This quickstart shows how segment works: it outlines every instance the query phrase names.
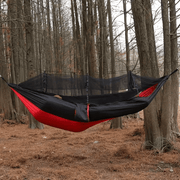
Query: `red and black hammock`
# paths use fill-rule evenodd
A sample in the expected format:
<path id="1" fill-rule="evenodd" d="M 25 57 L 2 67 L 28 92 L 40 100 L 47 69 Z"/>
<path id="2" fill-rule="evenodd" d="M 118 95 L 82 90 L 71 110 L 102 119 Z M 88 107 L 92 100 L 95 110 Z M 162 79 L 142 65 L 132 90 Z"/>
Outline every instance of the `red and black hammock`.
<path id="1" fill-rule="evenodd" d="M 66 75 L 66 76 L 43 73 L 20 84 L 8 84 L 18 97 L 24 104 L 37 121 L 58 128 L 75 132 L 79 132 L 99 123 L 109 120 L 113 118 L 138 112 L 147 107 L 170 76 L 178 70 L 176 70 L 169 75 L 159 78 L 142 77 L 131 73 L 117 77 L 108 79 L 99 79 L 88 76 L 77 76 L 72 74 L 71 76 Z M 60 99 L 56 97 L 57 95 L 61 97 Z"/>

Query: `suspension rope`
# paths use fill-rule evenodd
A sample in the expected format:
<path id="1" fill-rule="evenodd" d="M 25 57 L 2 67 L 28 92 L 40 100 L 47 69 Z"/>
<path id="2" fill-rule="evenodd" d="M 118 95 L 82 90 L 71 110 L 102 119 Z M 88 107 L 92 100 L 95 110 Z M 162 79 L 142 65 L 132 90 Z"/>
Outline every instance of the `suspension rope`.
<path id="1" fill-rule="evenodd" d="M 1 74 L 0 77 L 0 79 L 1 77 L 3 81 L 4 80 L 8 85 L 8 83 L 2 76 Z"/>

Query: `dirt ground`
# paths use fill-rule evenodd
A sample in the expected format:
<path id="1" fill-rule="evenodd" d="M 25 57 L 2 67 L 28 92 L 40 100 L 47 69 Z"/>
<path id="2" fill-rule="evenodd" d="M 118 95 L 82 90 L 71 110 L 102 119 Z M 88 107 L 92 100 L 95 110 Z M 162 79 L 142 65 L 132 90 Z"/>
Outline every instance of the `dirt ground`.
<path id="1" fill-rule="evenodd" d="M 124 127 L 123 130 L 109 130 L 110 122 L 102 123 L 80 133 L 74 133 L 47 126 L 42 130 L 34 129 L 36 130 L 29 129 L 27 124 L 23 124 L 19 125 L 6 122 L 0 124 L 0 180 L 155 180 L 153 179 L 164 180 L 180 180 L 180 139 L 177 139 L 174 145 L 176 149 L 167 153 L 163 153 L 156 151 L 149 151 L 142 148 L 144 140 L 143 121 L 141 120 L 130 119 L 123 122 Z"/>

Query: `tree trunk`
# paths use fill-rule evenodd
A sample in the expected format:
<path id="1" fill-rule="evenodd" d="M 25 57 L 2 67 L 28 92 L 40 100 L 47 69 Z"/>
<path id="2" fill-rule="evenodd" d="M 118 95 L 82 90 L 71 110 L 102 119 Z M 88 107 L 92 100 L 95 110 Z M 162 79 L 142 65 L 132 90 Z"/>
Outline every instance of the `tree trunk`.
<path id="1" fill-rule="evenodd" d="M 133 0 L 131 1 L 135 27 L 136 39 L 138 48 L 138 52 L 140 60 L 141 75 L 143 76 L 147 76 L 152 77 L 151 64 L 150 54 L 149 50 L 148 37 L 146 26 L 145 10 L 143 5 L 142 0 Z M 156 110 L 156 104 L 154 100 L 153 100 L 149 106 L 144 110 L 144 115 L 145 135 L 145 147 L 148 148 L 154 148 L 152 147 L 159 149 L 162 147 L 161 144 L 160 135 L 160 131 L 157 113 Z"/>
<path id="2" fill-rule="evenodd" d="M 171 78 L 166 82 L 163 88 L 162 103 L 161 107 L 153 100 L 149 106 L 144 110 L 145 124 L 145 132 L 146 148 L 155 148 L 160 150 L 163 149 L 164 151 L 169 148 L 170 142 L 173 138 L 172 130 L 178 133 L 177 118 L 177 114 L 176 114 L 178 103 L 177 97 L 179 96 L 178 91 L 178 79 L 175 74 L 171 77 L 173 78 L 174 76 L 177 86 L 174 94 L 174 85 L 173 88 L 173 95 L 172 94 L 172 89 Z M 155 51 L 156 51 L 154 43 L 153 26 L 150 24 L 152 17 L 150 10 L 150 4 L 149 0 L 143 7 L 143 0 L 131 0 L 133 13 L 138 50 L 140 59 L 141 73 L 142 76 L 153 76 L 153 72 L 155 77 L 158 76 L 158 72 L 157 67 Z M 164 44 L 164 74 L 167 75 L 171 73 L 171 71 L 177 68 L 177 59 L 176 42 L 172 41 L 177 38 L 172 38 L 170 43 L 169 21 L 168 20 L 169 17 L 168 12 L 168 0 L 161 0 L 163 26 Z M 171 17 L 173 20 L 175 16 L 175 7 L 171 7 Z M 173 24 L 171 24 L 171 32 L 176 32 L 176 26 L 172 20 Z M 175 108 L 172 107 L 172 100 L 174 104 Z M 146 19 L 145 16 L 144 9 L 146 12 Z M 170 48 L 173 47 L 174 51 Z M 175 60 L 171 60 L 172 57 Z M 174 69 L 171 68 L 173 65 Z M 173 2 L 170 6 L 174 4 Z M 149 41 L 147 40 L 149 36 Z M 176 100 L 172 98 L 175 98 L 176 96 Z M 149 70 L 152 69 L 152 71 Z"/>
<path id="3" fill-rule="evenodd" d="M 108 78 L 108 72 L 107 55 L 106 57 L 107 49 L 107 38 L 106 15 L 105 5 L 104 0 L 99 0 L 98 3 L 99 20 L 100 35 L 99 42 L 99 54 L 98 52 L 99 56 L 99 77 L 102 78 Z"/>
<path id="4" fill-rule="evenodd" d="M 46 46 L 47 44 L 46 49 L 47 54 L 46 57 L 47 55 L 46 69 L 48 72 L 52 71 L 52 62 L 53 58 L 52 57 L 53 52 L 52 51 L 52 45 L 51 30 L 50 15 L 50 13 L 49 0 L 46 0 L 47 10 L 47 42 Z"/>
<path id="5" fill-rule="evenodd" d="M 26 57 L 28 72 L 28 78 L 30 78 L 34 77 L 36 73 L 35 72 L 34 67 L 35 65 L 34 60 L 33 43 L 33 27 L 31 15 L 30 0 L 24 0 L 24 5 L 25 21 L 26 39 Z M 30 115 L 29 118 L 29 126 L 31 129 L 40 128 L 38 129 L 43 129 L 43 124 L 39 122 L 32 117 L 32 115 Z"/>
<path id="6" fill-rule="evenodd" d="M 107 8 L 109 23 L 109 29 L 110 39 L 111 55 L 111 68 L 112 78 L 115 77 L 115 63 L 114 48 L 113 35 L 112 20 L 111 9 L 111 5 L 110 0 L 108 0 L 107 3 Z M 122 130 L 122 118 L 120 117 L 118 117 L 116 118 L 111 121 L 111 126 L 109 127 L 115 129 L 117 128 L 121 128 Z M 113 90 L 112 88 L 112 92 L 113 94 Z"/>
<path id="7" fill-rule="evenodd" d="M 71 0 L 71 12 L 72 22 L 73 36 L 73 57 L 74 63 L 73 61 L 74 67 L 74 72 L 78 71 L 77 70 L 77 53 L 76 38 L 77 40 L 76 35 L 76 30 L 75 21 L 74 12 L 74 8 L 73 1 Z"/>
<path id="8" fill-rule="evenodd" d="M 18 40 L 18 53 L 19 69 L 19 82 L 23 82 L 25 80 L 26 76 L 25 74 L 26 72 L 24 67 L 26 66 L 25 60 L 24 45 L 25 47 L 24 31 L 23 32 L 24 28 L 22 25 L 23 17 L 23 11 L 22 4 L 21 0 L 17 0 L 17 24 Z M 22 117 L 25 113 L 25 107 L 21 101 L 19 101 L 19 110 L 21 114 L 20 121 L 21 122 Z"/>
<path id="9" fill-rule="evenodd" d="M 38 37 L 36 41 L 37 41 L 38 45 L 38 55 L 39 55 L 37 60 L 36 62 L 34 65 L 35 66 L 35 64 L 36 64 L 36 65 L 38 72 L 42 73 L 45 70 L 41 67 L 43 67 L 42 64 L 43 48 L 42 49 L 43 45 L 42 39 L 43 39 L 42 31 L 43 27 L 42 26 L 42 19 L 41 14 L 42 12 L 40 4 L 40 1 L 38 1 L 37 4 L 37 30 L 38 28 L 37 32 L 38 30 L 37 37 Z M 34 51 L 33 54 L 34 56 Z"/>
<path id="10" fill-rule="evenodd" d="M 109 20 L 109 28 L 110 40 L 111 54 L 111 69 L 112 77 L 115 77 L 115 60 L 114 49 L 113 34 L 112 20 L 111 9 L 111 5 L 110 0 L 108 0 L 107 3 L 108 16 Z"/>
<path id="11" fill-rule="evenodd" d="M 11 92 L 10 88 L 8 87 L 6 83 L 1 80 L 0 81 L 0 107 L 1 111 L 0 113 L 2 113 L 2 117 L 5 119 L 14 119 L 13 109 L 12 105 Z M 4 77 L 6 80 L 8 77 L 8 63 L 4 53 L 5 52 L 4 48 L 3 34 L 2 23 L 2 15 L 0 12 L 0 65 L 1 63 L 0 69 L 2 77 Z M 7 32 L 8 26 L 6 30 L 5 28 L 4 30 L 5 34 Z M 0 10 L 1 8 L 1 1 L 0 3 Z M 4 35 L 6 39 L 6 34 L 5 35 L 4 33 Z M 5 46 L 6 49 L 8 47 L 6 46 Z"/>
<path id="12" fill-rule="evenodd" d="M 10 20 L 11 36 L 11 49 L 12 51 L 10 59 L 11 63 L 11 74 L 12 80 L 11 82 L 16 84 L 20 83 L 20 73 L 19 75 L 20 70 L 20 66 L 19 55 L 18 56 L 19 48 L 18 50 L 19 44 L 19 40 L 17 22 L 17 0 L 10 0 L 8 6 L 8 8 Z M 12 94 L 12 96 L 13 102 L 12 102 L 14 110 L 13 110 L 15 118 L 17 122 L 20 122 L 22 113 L 20 107 L 20 101 L 16 95 L 14 94 Z"/>
<path id="13" fill-rule="evenodd" d="M 38 32 L 39 32 L 38 23 L 38 17 L 39 13 L 38 10 L 37 5 L 35 5 L 33 6 L 34 18 L 33 17 L 34 25 L 34 31 L 35 29 L 34 34 L 34 38 L 33 36 L 34 40 L 34 56 L 36 63 L 36 67 L 40 67 L 40 57 L 39 53 L 40 55 L 39 50 L 39 33 L 35 33 Z M 41 69 L 39 68 L 36 69 L 37 73 L 38 74 L 42 73 L 41 72 Z"/>
<path id="14" fill-rule="evenodd" d="M 159 72 L 157 56 L 156 49 L 155 39 L 154 30 L 154 24 L 152 16 L 152 13 L 151 4 L 149 0 L 148 1 L 144 1 L 143 4 L 145 8 L 146 12 L 145 11 L 146 17 L 146 26 L 148 37 L 149 50 L 151 61 L 151 69 L 153 70 L 152 77 L 157 78 L 159 78 Z M 156 109 L 158 116 L 159 117 L 160 117 L 161 109 L 161 104 L 162 92 L 161 89 L 155 98 L 156 104 Z"/>
<path id="15" fill-rule="evenodd" d="M 124 14 L 124 20 L 125 32 L 125 36 L 126 50 L 126 66 L 127 74 L 130 70 L 130 51 L 129 47 L 128 32 L 127 19 L 126 4 L 126 0 L 123 0 L 123 4 Z"/>
<path id="16" fill-rule="evenodd" d="M 128 38 L 129 39 L 128 35 L 128 31 L 127 18 L 126 4 L 126 0 L 123 0 L 124 17 L 124 22 L 125 32 L 125 36 L 126 52 L 126 69 L 127 73 L 131 70 L 130 67 L 130 53 L 129 42 Z M 132 117 L 133 118 L 139 118 L 139 114 L 138 113 L 134 113 L 136 114 L 130 115 L 129 114 L 128 118 Z"/>
<path id="17" fill-rule="evenodd" d="M 95 27 L 94 17 L 93 8 L 93 2 L 90 0 L 88 0 L 88 27 L 89 27 L 88 34 L 89 40 L 88 38 L 89 45 L 88 66 L 88 71 L 90 76 L 95 77 L 96 77 L 96 67 L 98 66 L 96 62 L 95 47 L 94 35 Z"/>
<path id="18" fill-rule="evenodd" d="M 76 0 L 74 0 L 74 6 L 75 14 L 76 30 L 76 36 L 77 40 L 76 38 L 77 41 L 76 41 L 78 48 L 77 55 L 76 53 L 77 57 L 77 64 L 78 70 L 79 72 L 77 73 L 81 74 L 85 74 L 85 64 L 83 60 L 84 56 L 83 55 L 84 53 L 83 52 L 82 41 L 80 32 L 80 28 L 78 15 L 77 6 Z"/>
<path id="19" fill-rule="evenodd" d="M 169 0 L 170 8 L 170 31 L 171 49 L 171 67 L 172 71 L 178 68 L 178 54 L 177 41 L 177 37 L 176 16 L 175 1 L 173 0 Z M 179 132 L 177 120 L 178 112 L 178 108 L 179 102 L 178 104 L 179 98 L 179 77 L 178 73 L 175 73 L 171 78 L 171 82 L 172 100 L 171 98 L 172 106 L 172 120 L 171 125 L 172 131 Z"/>
<path id="20" fill-rule="evenodd" d="M 172 119 L 171 118 L 172 105 L 171 102 L 171 78 L 169 78 L 169 79 L 165 84 L 163 88 L 162 110 L 161 119 L 161 126 L 160 126 L 162 134 L 162 135 L 164 141 L 168 140 L 167 141 L 171 140 L 171 130 L 170 123 Z M 168 12 L 168 0 L 161 0 L 162 15 L 163 27 L 164 46 L 164 74 L 167 75 L 171 73 L 171 52 L 170 39 L 169 22 L 168 17 L 169 19 Z"/>
<path id="21" fill-rule="evenodd" d="M 57 15 L 57 5 L 55 1 L 54 3 L 54 0 L 51 1 L 52 5 L 52 9 L 53 25 L 53 40 L 54 48 L 55 60 L 56 72 L 60 73 L 58 72 L 62 73 L 60 61 L 59 48 L 59 34 L 58 30 L 57 26 L 58 28 Z"/>

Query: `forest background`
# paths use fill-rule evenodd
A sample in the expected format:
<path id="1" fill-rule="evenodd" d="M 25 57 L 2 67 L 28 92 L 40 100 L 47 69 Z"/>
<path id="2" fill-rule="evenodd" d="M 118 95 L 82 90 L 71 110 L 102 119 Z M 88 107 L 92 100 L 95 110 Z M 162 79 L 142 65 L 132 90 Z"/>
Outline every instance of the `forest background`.
<path id="1" fill-rule="evenodd" d="M 1 75 L 9 82 L 17 84 L 41 73 L 45 71 L 49 73 L 71 74 L 72 75 L 77 74 L 82 75 L 87 73 L 91 76 L 98 78 L 109 78 L 118 76 L 126 73 L 131 70 L 133 73 L 145 76 L 158 77 L 165 74 L 169 74 L 178 67 L 179 51 L 180 47 L 178 38 L 180 34 L 178 21 L 179 23 L 180 12 L 179 8 L 180 0 L 156 0 L 152 1 L 134 0 L 129 1 L 127 0 L 112 1 L 108 0 L 71 0 L 67 1 L 57 0 L 1 0 L 0 27 L 0 67 Z M 179 91 L 179 83 L 178 74 L 172 77 L 165 86 L 163 90 L 149 108 L 145 112 L 145 131 L 147 147 L 152 147 L 162 148 L 167 142 L 166 140 L 173 139 L 173 132 L 179 133 L 177 122 L 177 114 Z M 12 93 L 7 85 L 1 81 L 0 99 L 0 108 L 4 119 L 14 119 L 19 123 L 23 122 L 23 117 L 29 114 L 16 96 Z M 38 122 L 29 115 L 30 128 L 43 128 L 42 124 Z M 115 127 L 119 126 L 116 119 Z"/>

